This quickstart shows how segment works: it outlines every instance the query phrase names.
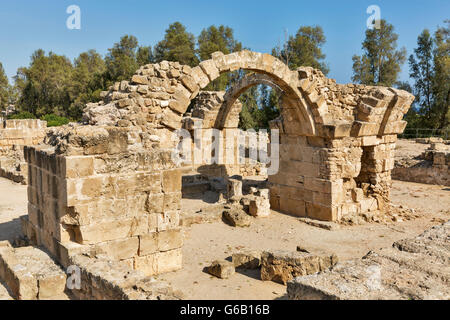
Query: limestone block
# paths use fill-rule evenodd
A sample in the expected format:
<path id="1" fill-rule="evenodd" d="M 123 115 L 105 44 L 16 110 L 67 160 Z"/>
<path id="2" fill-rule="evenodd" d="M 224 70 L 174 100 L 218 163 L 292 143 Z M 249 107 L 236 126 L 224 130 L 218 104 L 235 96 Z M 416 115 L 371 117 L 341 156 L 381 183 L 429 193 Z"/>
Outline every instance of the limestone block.
<path id="1" fill-rule="evenodd" d="M 227 195 L 229 199 L 235 197 L 242 197 L 242 181 L 237 179 L 233 179 L 229 178 L 227 182 Z"/>
<path id="2" fill-rule="evenodd" d="M 251 222 L 251 218 L 242 210 L 238 208 L 234 207 L 233 208 L 225 210 L 223 213 L 223 220 L 232 226 L 237 227 L 246 227 L 250 226 Z"/>
<path id="3" fill-rule="evenodd" d="M 182 229 L 173 229 L 171 230 L 164 231 L 158 233 L 158 250 L 162 252 L 164 252 L 180 248 L 183 246 L 183 234 L 181 230 Z"/>
<path id="4" fill-rule="evenodd" d="M 235 267 L 233 263 L 225 260 L 221 261 L 216 260 L 208 267 L 207 268 L 207 272 L 212 275 L 222 279 L 227 279 L 235 273 Z"/>
<path id="5" fill-rule="evenodd" d="M 79 227 L 80 235 L 83 244 L 94 244 L 102 242 L 120 239 L 147 234 L 148 232 L 148 215 L 142 215 L 144 216 L 118 220 L 116 219 L 95 224 Z"/>
<path id="6" fill-rule="evenodd" d="M 156 253 L 155 260 L 155 261 L 157 265 L 157 270 L 158 274 L 176 271 L 182 268 L 182 250 L 181 248 L 179 249 L 171 250 L 169 251 Z"/>
<path id="7" fill-rule="evenodd" d="M 148 277 L 153 276 L 158 274 L 158 268 L 156 260 L 156 254 L 150 254 L 152 255 L 143 256 L 139 256 L 134 258 L 134 265 L 136 270 L 141 271 L 144 275 Z"/>
<path id="8" fill-rule="evenodd" d="M 352 190 L 351 189 L 352 197 L 353 201 L 356 202 L 360 202 L 362 201 L 364 197 L 364 193 L 362 189 L 360 188 L 356 188 Z"/>
<path id="9" fill-rule="evenodd" d="M 286 285 L 288 281 L 300 276 L 315 274 L 329 269 L 337 264 L 337 258 L 335 255 L 327 256 L 320 256 L 304 252 L 277 251 L 271 252 L 266 251 L 262 253 L 261 268 L 261 279 L 264 281 L 274 281 Z"/>
<path id="10" fill-rule="evenodd" d="M 303 200 L 290 198 L 285 196 L 286 195 L 281 195 L 279 200 L 280 204 L 280 211 L 299 217 L 303 217 L 307 215 L 306 208 L 306 202 Z"/>
<path id="11" fill-rule="evenodd" d="M 163 171 L 162 187 L 164 192 L 167 193 L 176 192 L 180 192 L 182 187 L 181 171 L 178 169 L 174 169 L 176 170 L 169 170 Z"/>
<path id="12" fill-rule="evenodd" d="M 210 81 L 212 81 L 219 77 L 220 75 L 219 71 L 216 66 L 213 60 L 208 60 L 204 61 L 199 64 L 202 69 L 204 72 L 204 73 L 208 75 Z"/>
<path id="13" fill-rule="evenodd" d="M 144 84 L 144 85 L 149 83 L 148 80 L 149 79 L 145 76 L 134 75 L 132 78 L 132 83 L 139 84 Z M 123 89 L 121 84 L 121 90 L 124 90 L 124 87 Z"/>
<path id="14" fill-rule="evenodd" d="M 122 260 L 131 258 L 137 255 L 139 246 L 139 241 L 138 237 L 132 237 L 130 238 L 115 240 L 97 244 L 95 247 L 101 252 L 106 254 L 109 257 L 115 260 Z"/>
<path id="15" fill-rule="evenodd" d="M 268 198 L 257 197 L 256 199 L 250 201 L 249 208 L 249 214 L 255 217 L 267 217 L 271 214 L 270 207 L 270 202 Z"/>
<path id="16" fill-rule="evenodd" d="M 202 88 L 206 87 L 209 83 L 210 81 L 207 75 L 205 74 L 200 66 L 196 66 L 198 67 L 193 68 L 190 75 L 198 85 Z"/>
<path id="17" fill-rule="evenodd" d="M 237 252 L 239 253 L 234 253 L 232 256 L 232 261 L 234 265 L 235 268 L 248 269 L 257 269 L 260 267 L 261 263 L 261 251 L 255 250 L 246 250 L 248 251 Z"/>
<path id="18" fill-rule="evenodd" d="M 147 256 L 154 253 L 158 252 L 158 234 L 160 233 L 155 232 L 148 234 L 139 236 L 139 256 Z"/>

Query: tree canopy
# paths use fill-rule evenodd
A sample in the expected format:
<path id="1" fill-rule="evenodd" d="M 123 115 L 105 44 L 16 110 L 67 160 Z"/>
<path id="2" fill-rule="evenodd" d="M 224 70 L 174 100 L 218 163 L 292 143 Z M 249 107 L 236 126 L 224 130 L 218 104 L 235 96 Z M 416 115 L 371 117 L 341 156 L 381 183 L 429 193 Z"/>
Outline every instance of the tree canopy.
<path id="1" fill-rule="evenodd" d="M 155 47 L 154 53 L 155 61 L 158 62 L 165 60 L 170 61 L 177 61 L 184 65 L 194 66 L 198 64 L 199 60 L 195 51 L 195 38 L 193 34 L 187 32 L 186 28 L 179 22 L 175 22 L 169 26 L 169 27 L 166 31 L 164 39 L 159 42 Z"/>
<path id="2" fill-rule="evenodd" d="M 404 48 L 397 50 L 397 44 L 398 36 L 394 31 L 394 27 L 385 20 L 380 20 L 380 28 L 367 29 L 364 40 L 362 44 L 363 52 L 362 56 L 354 55 L 352 59 L 353 61 L 353 75 L 352 80 L 357 83 L 369 85 L 392 86 L 397 82 L 402 66 L 406 59 L 406 49 Z"/>
<path id="3" fill-rule="evenodd" d="M 9 82 L 3 67 L 2 63 L 0 63 L 0 110 L 1 110 L 5 109 L 8 105 L 10 101 L 10 87 Z"/>
<path id="4" fill-rule="evenodd" d="M 328 65 L 323 61 L 326 57 L 322 50 L 323 45 L 327 42 L 323 30 L 320 26 L 301 26 L 298 30 L 295 36 L 290 36 L 285 44 L 282 48 L 278 47 L 272 50 L 272 54 L 278 57 L 288 65 L 293 70 L 302 66 L 307 66 L 319 69 L 326 75 L 329 71 Z"/>

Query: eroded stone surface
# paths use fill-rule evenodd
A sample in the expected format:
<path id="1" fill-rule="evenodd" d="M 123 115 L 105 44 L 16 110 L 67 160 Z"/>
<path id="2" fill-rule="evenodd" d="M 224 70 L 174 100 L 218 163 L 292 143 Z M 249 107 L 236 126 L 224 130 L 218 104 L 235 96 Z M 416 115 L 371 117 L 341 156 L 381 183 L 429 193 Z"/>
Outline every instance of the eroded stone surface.
<path id="1" fill-rule="evenodd" d="M 246 212 L 241 209 L 236 207 L 231 207 L 230 209 L 226 209 L 223 213 L 223 218 L 226 222 L 232 226 L 237 227 L 248 227 L 251 223 L 251 217 L 245 213 Z"/>
<path id="2" fill-rule="evenodd" d="M 235 272 L 235 268 L 234 264 L 228 261 L 224 260 L 222 261 L 215 261 L 208 267 L 207 268 L 208 273 L 222 279 L 226 279 L 233 275 Z"/>
<path id="3" fill-rule="evenodd" d="M 234 265 L 236 268 L 249 269 L 258 269 L 261 265 L 261 251 L 255 250 L 246 250 L 248 251 L 237 252 L 239 253 L 234 253 L 232 256 L 232 261 Z"/>
<path id="4" fill-rule="evenodd" d="M 287 282 L 299 276 L 313 274 L 330 269 L 337 263 L 337 257 L 334 255 L 330 255 L 322 256 L 304 252 L 284 251 L 278 251 L 270 252 L 266 251 L 262 253 L 261 259 L 261 279 L 264 281 L 275 281 L 286 285 Z"/>
<path id="5" fill-rule="evenodd" d="M 448 300 L 450 296 L 449 284 L 450 278 L 450 244 L 449 240 L 450 228 L 450 222 L 434 227 L 416 238 L 397 241 L 392 248 L 381 249 L 377 252 L 371 252 L 363 258 L 339 263 L 330 271 L 326 271 L 319 274 L 301 277 L 289 282 L 287 290 L 289 299 L 300 300 L 312 299 L 365 300 L 394 299 L 395 300 L 428 299 Z"/>
<path id="6" fill-rule="evenodd" d="M 6 285 L 15 299 L 26 300 L 45 299 L 49 299 L 63 296 L 66 284 L 66 274 L 46 253 L 39 249 L 32 247 L 10 248 L 12 247 L 0 247 L 0 278 Z"/>

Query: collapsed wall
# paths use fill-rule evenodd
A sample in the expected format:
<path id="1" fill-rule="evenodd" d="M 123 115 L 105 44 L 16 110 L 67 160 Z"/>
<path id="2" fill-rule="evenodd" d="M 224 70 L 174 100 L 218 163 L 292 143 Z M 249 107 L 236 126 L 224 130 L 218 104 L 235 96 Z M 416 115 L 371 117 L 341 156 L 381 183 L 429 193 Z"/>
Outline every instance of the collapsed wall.
<path id="1" fill-rule="evenodd" d="M 299 68 L 293 71 L 271 55 L 243 51 L 227 55 L 216 52 L 211 60 L 204 61 L 194 68 L 167 61 L 141 67 L 130 80 L 114 84 L 109 91 L 102 93 L 102 102 L 87 105 L 84 116 L 84 125 L 70 125 L 48 131 L 43 145 L 24 148 L 29 170 L 28 202 L 29 206 L 28 219 L 24 219 L 24 228 L 29 239 L 36 244 L 44 246 L 63 266 L 69 262 L 69 256 L 86 247 L 97 249 L 113 259 L 150 275 L 181 269 L 181 255 L 182 237 L 179 228 L 179 214 L 181 207 L 181 186 L 183 166 L 173 160 L 173 151 L 178 142 L 173 135 L 188 122 L 182 120 L 191 102 L 201 90 L 222 73 L 242 69 L 269 77 L 283 93 L 281 104 L 281 116 L 271 124 L 271 129 L 278 129 L 280 137 L 278 167 L 269 177 L 271 208 L 293 215 L 329 221 L 342 221 L 356 215 L 371 216 L 383 213 L 389 200 L 390 176 L 394 161 L 393 156 L 397 134 L 402 133 L 407 123 L 401 120 L 415 97 L 404 91 L 388 88 L 357 85 L 339 85 L 313 68 Z M 236 118 L 239 106 L 234 94 L 231 99 L 221 104 L 215 123 L 215 128 L 221 129 L 225 136 L 236 131 Z M 240 82 L 234 92 L 239 92 L 255 82 Z M 233 158 L 237 158 L 236 148 L 224 150 Z M 208 123 L 212 125 L 214 114 Z"/>

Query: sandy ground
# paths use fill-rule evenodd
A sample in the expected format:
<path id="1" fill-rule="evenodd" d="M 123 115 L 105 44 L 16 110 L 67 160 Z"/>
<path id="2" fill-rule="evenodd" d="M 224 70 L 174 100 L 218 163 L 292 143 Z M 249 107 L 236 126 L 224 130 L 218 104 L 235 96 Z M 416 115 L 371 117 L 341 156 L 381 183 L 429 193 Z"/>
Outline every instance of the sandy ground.
<path id="1" fill-rule="evenodd" d="M 314 252 L 335 252 L 341 260 L 363 257 L 370 250 L 389 246 L 397 240 L 416 236 L 432 226 L 450 219 L 450 188 L 431 185 L 394 181 L 392 192 L 393 204 L 404 205 L 424 213 L 421 217 L 414 220 L 387 224 L 370 224 L 342 227 L 338 230 L 330 231 L 310 226 L 300 222 L 297 218 L 273 212 L 270 217 L 255 219 L 250 228 L 233 228 L 221 222 L 207 224 L 195 225 L 185 229 L 185 244 L 183 248 L 183 270 L 159 276 L 158 278 L 169 281 L 175 289 L 181 290 L 187 299 L 228 299 L 232 300 L 251 299 L 282 299 L 287 289 L 283 286 L 272 282 L 262 282 L 257 271 L 239 272 L 226 280 L 217 279 L 204 272 L 203 268 L 215 259 L 225 259 L 241 249 L 274 249 L 295 250 L 298 244 Z M 0 240 L 10 240 L 20 232 L 20 224 L 17 218 L 26 213 L 27 194 L 26 187 L 0 178 Z M 199 208 L 209 204 L 201 200 L 186 199 L 183 204 L 191 210 L 196 204 Z"/>
<path id="2" fill-rule="evenodd" d="M 0 178 L 0 241 L 7 240 L 12 240 L 15 236 L 21 232 L 19 217 L 27 214 L 27 186 L 15 183 L 3 178 Z"/>

